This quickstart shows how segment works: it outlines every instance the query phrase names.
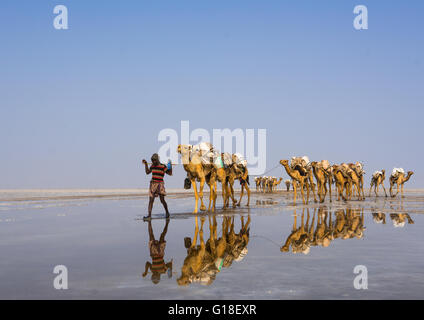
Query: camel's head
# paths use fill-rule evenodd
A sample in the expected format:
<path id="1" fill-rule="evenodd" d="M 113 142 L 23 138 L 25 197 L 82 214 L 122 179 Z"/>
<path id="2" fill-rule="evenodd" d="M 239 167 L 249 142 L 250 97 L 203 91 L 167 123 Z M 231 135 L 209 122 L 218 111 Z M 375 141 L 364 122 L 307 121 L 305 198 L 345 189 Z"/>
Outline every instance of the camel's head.
<path id="1" fill-rule="evenodd" d="M 318 163 L 316 161 L 312 161 L 314 162 L 311 162 L 311 166 L 315 168 Z"/>
<path id="2" fill-rule="evenodd" d="M 385 174 L 385 170 L 383 168 L 381 171 L 384 176 Z"/>
<path id="3" fill-rule="evenodd" d="M 326 238 L 325 237 L 322 243 L 323 248 L 324 247 L 328 247 L 330 245 L 331 241 L 330 239 Z"/>
<path id="4" fill-rule="evenodd" d="M 289 162 L 288 160 L 280 160 L 280 164 L 284 166 L 288 166 Z"/>
<path id="5" fill-rule="evenodd" d="M 177 150 L 178 153 L 181 154 L 189 152 L 191 150 L 191 146 L 189 145 L 180 145 L 182 144 L 178 145 Z"/>
<path id="6" fill-rule="evenodd" d="M 282 246 L 280 249 L 281 252 L 288 252 L 289 250 L 289 246 Z"/>
<path id="7" fill-rule="evenodd" d="M 190 282 L 189 277 L 185 275 L 182 275 L 181 277 L 177 279 L 177 281 L 178 285 L 183 286 L 187 286 Z"/>
<path id="8" fill-rule="evenodd" d="M 410 176 L 411 176 L 415 173 L 413 171 L 409 171 L 406 173 Z"/>

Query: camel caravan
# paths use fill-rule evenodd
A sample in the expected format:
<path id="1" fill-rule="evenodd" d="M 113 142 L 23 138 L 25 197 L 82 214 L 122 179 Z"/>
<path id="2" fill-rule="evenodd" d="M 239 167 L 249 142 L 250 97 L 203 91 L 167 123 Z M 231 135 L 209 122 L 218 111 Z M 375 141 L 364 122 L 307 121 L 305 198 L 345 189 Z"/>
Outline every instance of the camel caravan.
<path id="1" fill-rule="evenodd" d="M 282 182 L 283 178 L 278 179 L 274 176 L 270 177 L 266 176 L 257 176 L 259 177 L 255 177 L 256 191 L 266 193 L 271 193 L 277 190 L 278 185 Z"/>
<path id="2" fill-rule="evenodd" d="M 222 189 L 223 209 L 229 208 L 230 198 L 234 207 L 240 206 L 246 189 L 247 195 L 247 206 L 249 206 L 250 200 L 249 175 L 247 167 L 247 162 L 241 154 L 221 153 L 209 143 L 201 143 L 197 145 L 179 145 L 177 151 L 181 156 L 184 169 L 188 174 L 184 185 L 186 189 L 194 188 L 195 206 L 193 213 L 197 213 L 200 199 L 200 210 L 205 212 L 206 208 L 203 199 L 203 191 L 205 183 L 209 186 L 210 191 L 208 211 L 215 212 L 217 193 L 217 182 L 221 183 Z M 364 165 L 360 162 L 335 164 L 331 165 L 328 160 L 315 161 L 311 162 L 307 156 L 293 157 L 289 160 L 279 160 L 291 180 L 285 180 L 287 191 L 293 186 L 295 205 L 298 189 L 301 193 L 303 204 L 308 204 L 311 191 L 315 202 L 323 203 L 327 195 L 332 203 L 332 185 L 335 185 L 337 200 L 349 201 L 355 198 L 359 201 L 365 200 L 364 185 Z M 402 168 L 394 168 L 390 178 L 390 196 L 395 197 L 400 192 L 404 198 L 403 191 L 404 183 L 408 181 L 412 175 L 412 171 L 405 172 Z M 270 193 L 277 191 L 277 187 L 284 179 L 271 176 L 256 176 L 255 183 L 257 192 Z M 387 193 L 384 186 L 385 170 L 375 171 L 371 178 L 370 195 L 373 188 L 377 197 L 380 184 L 387 198 Z M 241 187 L 240 199 L 237 201 L 234 196 L 234 184 L 237 179 L 240 183 Z M 392 191 L 395 184 L 397 191 L 394 195 Z"/>
<path id="3" fill-rule="evenodd" d="M 220 182 L 222 186 L 223 209 L 228 208 L 230 197 L 233 203 L 233 207 L 240 206 L 244 193 L 245 188 L 248 196 L 247 205 L 249 207 L 250 199 L 249 176 L 247 166 L 247 162 L 241 154 L 221 153 L 217 150 L 209 143 L 201 143 L 198 145 L 179 145 L 177 151 L 181 156 L 184 169 L 187 173 L 185 184 L 186 190 L 193 186 L 195 198 L 195 208 L 193 213 L 198 213 L 198 202 L 200 198 L 200 210 L 206 210 L 203 200 L 203 190 L 205 183 L 209 186 L 210 192 L 208 211 L 214 212 L 215 208 L 217 193 L 217 182 Z M 237 202 L 234 196 L 234 181 L 239 180 L 241 187 L 241 192 L 239 201 Z M 197 189 L 197 182 L 199 182 L 199 189 Z"/>
<path id="4" fill-rule="evenodd" d="M 280 163 L 285 169 L 292 181 L 286 181 L 287 191 L 289 191 L 290 183 L 293 187 L 294 195 L 294 204 L 296 204 L 296 199 L 298 188 L 302 196 L 303 204 L 308 204 L 309 200 L 310 191 L 312 191 L 314 197 L 314 201 L 317 202 L 315 190 L 316 185 L 320 203 L 323 203 L 328 193 L 330 203 L 332 201 L 331 187 L 334 183 L 337 190 L 337 200 L 349 201 L 356 196 L 358 201 L 365 200 L 364 185 L 364 179 L 365 171 L 361 162 L 336 164 L 331 165 L 328 160 L 316 161 L 310 162 L 307 156 L 301 157 L 292 157 L 290 162 L 287 160 L 281 160 Z M 404 183 L 408 181 L 414 172 L 408 171 L 406 175 L 402 168 L 394 168 L 390 180 L 390 194 L 392 198 L 398 194 L 400 189 L 403 198 L 403 189 Z M 370 196 L 373 186 L 376 196 L 378 196 L 378 189 L 381 184 L 387 197 L 387 194 L 384 186 L 385 170 L 375 171 L 371 179 Z M 392 190 L 396 183 L 397 188 L 397 192 L 393 195 Z M 315 176 L 316 184 L 312 181 Z"/>

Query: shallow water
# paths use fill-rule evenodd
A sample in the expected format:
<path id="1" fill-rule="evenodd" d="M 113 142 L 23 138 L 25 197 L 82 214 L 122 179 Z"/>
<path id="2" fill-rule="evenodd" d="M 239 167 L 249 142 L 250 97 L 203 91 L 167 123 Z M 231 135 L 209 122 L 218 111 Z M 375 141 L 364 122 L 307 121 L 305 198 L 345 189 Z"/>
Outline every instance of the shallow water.
<path id="1" fill-rule="evenodd" d="M 158 284 L 152 283 L 150 270 L 146 277 L 142 277 L 146 262 L 150 262 L 148 223 L 139 218 L 146 214 L 147 200 L 144 196 L 103 199 L 43 200 L 24 202 L 0 202 L 0 299 L 7 299 L 270 299 L 424 299 L 424 214 L 424 191 L 408 192 L 405 199 L 398 198 L 372 197 L 364 201 L 339 202 L 292 206 L 292 195 L 282 192 L 271 194 L 252 194 L 250 208 L 244 207 L 223 212 L 219 210 L 215 215 L 204 215 L 204 242 L 210 238 L 210 226 L 216 218 L 218 239 L 222 238 L 222 222 L 234 223 L 234 233 L 240 233 L 242 219 L 246 225 L 250 218 L 248 238 L 235 240 L 243 247 L 248 239 L 246 255 L 242 259 L 233 245 L 228 243 L 226 260 L 221 271 L 217 271 L 212 257 L 210 261 L 202 255 L 200 268 L 210 270 L 210 285 L 199 284 L 199 272 L 189 275 L 189 285 L 181 286 L 176 282 L 182 275 L 182 267 L 187 254 L 183 238 L 194 236 L 196 219 L 200 229 L 202 214 L 196 217 L 190 214 L 195 200 L 185 195 L 169 195 L 167 201 L 173 215 L 166 234 L 165 262 L 172 261 L 172 274 L 162 273 Z M 53 270 L 56 265 L 64 265 L 68 268 L 69 290 L 56 290 L 53 286 L 54 275 Z M 352 270 L 358 265 L 366 266 L 368 273 L 368 290 L 356 290 L 353 284 L 356 275 Z M 298 240 L 289 244 L 288 252 L 282 252 L 281 248 L 293 230 L 293 225 L 296 219 L 296 230 L 302 226 L 302 214 L 304 227 Z M 163 219 L 152 219 L 154 237 L 158 240 L 167 221 Z M 153 214 L 156 218 L 162 215 L 161 205 L 156 201 Z M 196 245 L 201 242 L 198 234 Z M 207 279 L 204 271 L 201 278 Z"/>

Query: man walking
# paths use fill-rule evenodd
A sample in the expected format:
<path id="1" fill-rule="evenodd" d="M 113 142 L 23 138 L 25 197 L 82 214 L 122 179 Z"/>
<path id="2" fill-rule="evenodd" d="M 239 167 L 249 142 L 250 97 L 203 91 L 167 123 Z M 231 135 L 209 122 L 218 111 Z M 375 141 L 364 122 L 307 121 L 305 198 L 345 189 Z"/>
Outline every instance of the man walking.
<path id="1" fill-rule="evenodd" d="M 172 176 L 172 166 L 170 161 L 168 162 L 168 166 L 160 163 L 159 159 L 159 155 L 155 153 L 151 158 L 152 164 L 150 168 L 148 166 L 147 161 L 143 159 L 142 161 L 145 166 L 145 170 L 146 174 L 152 173 L 152 178 L 150 182 L 149 193 L 149 197 L 148 216 L 144 217 L 145 220 L 150 220 L 154 200 L 158 195 L 165 210 L 167 219 L 170 217 L 167 204 L 165 200 L 166 194 L 164 184 L 164 179 L 165 173 Z"/>

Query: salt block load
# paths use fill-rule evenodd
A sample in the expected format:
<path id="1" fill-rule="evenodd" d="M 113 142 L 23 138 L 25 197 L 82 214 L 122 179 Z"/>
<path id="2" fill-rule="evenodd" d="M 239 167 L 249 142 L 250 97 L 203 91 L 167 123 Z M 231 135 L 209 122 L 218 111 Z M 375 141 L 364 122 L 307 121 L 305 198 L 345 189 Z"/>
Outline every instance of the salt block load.
<path id="1" fill-rule="evenodd" d="M 247 161 L 245 160 L 243 155 L 239 153 L 236 153 L 234 154 L 235 158 L 235 163 L 236 165 L 240 165 L 244 167 L 247 167 Z"/>
<path id="2" fill-rule="evenodd" d="M 374 179 L 378 178 L 379 175 L 382 175 L 382 172 L 380 171 L 375 171 L 373 174 L 373 178 L 376 178 Z"/>
<path id="3" fill-rule="evenodd" d="M 399 175 L 399 174 L 403 173 L 401 174 L 405 174 L 405 172 L 403 168 L 394 168 L 392 172 L 392 176 L 394 177 L 398 177 Z"/>

